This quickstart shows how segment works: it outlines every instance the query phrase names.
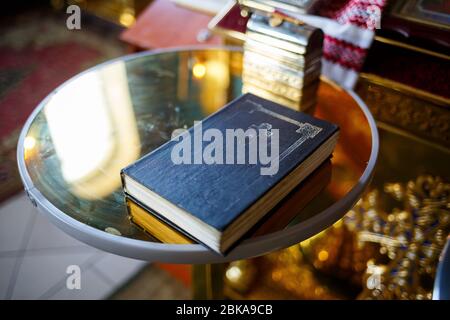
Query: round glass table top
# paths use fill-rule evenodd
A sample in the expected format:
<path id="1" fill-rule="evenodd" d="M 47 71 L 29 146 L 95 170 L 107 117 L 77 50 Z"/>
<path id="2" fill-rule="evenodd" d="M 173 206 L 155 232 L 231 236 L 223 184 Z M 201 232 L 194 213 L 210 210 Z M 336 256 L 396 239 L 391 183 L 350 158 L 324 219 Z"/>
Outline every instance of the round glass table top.
<path id="1" fill-rule="evenodd" d="M 353 92 L 345 90 L 323 78 L 318 92 L 318 102 L 313 115 L 340 125 L 340 137 L 331 161 L 331 178 L 313 200 L 300 208 L 291 222 L 280 230 L 262 232 L 248 236 L 224 257 L 198 244 L 163 244 L 154 240 L 129 221 L 121 187 L 120 170 L 169 140 L 174 129 L 188 128 L 241 94 L 242 51 L 223 47 L 155 51 L 126 56 L 89 69 L 63 84 L 48 96 L 34 111 L 23 128 L 18 147 L 18 165 L 25 188 L 32 202 L 63 230 L 78 239 L 98 248 L 121 255 L 143 260 L 188 263 L 209 263 L 253 257 L 295 244 L 316 234 L 340 219 L 359 199 L 372 174 L 378 151 L 378 136 L 375 123 L 366 106 Z"/>

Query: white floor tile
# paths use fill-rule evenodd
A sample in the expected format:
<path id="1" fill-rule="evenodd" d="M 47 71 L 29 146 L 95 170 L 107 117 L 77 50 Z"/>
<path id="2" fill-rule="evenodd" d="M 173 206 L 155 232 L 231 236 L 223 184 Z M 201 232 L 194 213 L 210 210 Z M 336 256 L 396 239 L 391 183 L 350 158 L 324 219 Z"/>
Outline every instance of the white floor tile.
<path id="1" fill-rule="evenodd" d="M 73 238 L 67 234 L 62 231 L 57 227 L 42 213 L 38 212 L 34 226 L 28 246 L 28 249 L 39 249 L 59 247 L 84 246 L 88 247 L 87 245 Z"/>
<path id="2" fill-rule="evenodd" d="M 112 254 L 108 254 L 100 260 L 95 264 L 95 268 L 101 272 L 115 284 L 121 284 L 127 280 L 143 268 L 147 263 L 143 261 L 127 258 Z"/>
<path id="3" fill-rule="evenodd" d="M 6 296 L 7 291 L 9 284 L 10 279 L 13 272 L 14 267 L 16 259 L 14 258 L 0 258 L 0 299 L 4 299 Z"/>
<path id="4" fill-rule="evenodd" d="M 68 289 L 67 286 L 63 286 L 60 291 L 59 291 L 49 299 L 56 300 L 67 299 L 71 300 L 82 299 L 86 299 L 90 300 L 97 299 L 103 299 L 107 297 L 111 294 L 112 288 L 113 286 L 107 283 L 95 274 L 92 269 L 82 273 L 81 279 L 81 289 Z"/>
<path id="5" fill-rule="evenodd" d="M 59 282 L 60 282 L 68 276 L 66 272 L 68 265 L 75 265 L 82 266 L 93 254 L 79 253 L 74 254 L 68 253 L 66 254 L 35 256 L 24 256 L 17 278 L 12 297 L 14 299 L 36 299 L 40 297 Z"/>
<path id="6" fill-rule="evenodd" d="M 23 192 L 0 205 L 0 298 L 25 299 L 49 298 L 66 299 L 99 299 L 110 296 L 114 291 L 139 271 L 147 263 L 140 261 L 126 258 L 103 252 L 80 242 L 66 234 L 51 223 L 44 214 L 40 213 L 33 207 Z M 66 270 L 70 264 L 80 265 L 82 274 L 82 290 L 69 290 L 65 288 Z M 12 292 L 8 293 L 10 279 L 16 275 Z M 25 244 L 23 240 L 26 233 L 30 237 L 26 248 L 20 248 Z M 22 261 L 18 269 L 14 270 L 17 261 Z"/>

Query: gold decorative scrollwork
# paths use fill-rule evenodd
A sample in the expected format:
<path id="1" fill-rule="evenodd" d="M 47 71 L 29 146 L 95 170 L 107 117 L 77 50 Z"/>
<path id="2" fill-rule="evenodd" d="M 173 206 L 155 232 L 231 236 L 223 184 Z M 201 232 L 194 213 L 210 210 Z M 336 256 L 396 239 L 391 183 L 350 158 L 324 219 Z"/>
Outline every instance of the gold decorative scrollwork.
<path id="1" fill-rule="evenodd" d="M 443 98 L 428 94 L 394 82 L 369 75 L 362 75 L 356 89 L 357 92 L 366 103 L 377 120 L 405 130 L 424 138 L 430 138 L 436 142 L 442 144 L 447 147 L 450 147 L 450 104 L 448 100 Z"/>

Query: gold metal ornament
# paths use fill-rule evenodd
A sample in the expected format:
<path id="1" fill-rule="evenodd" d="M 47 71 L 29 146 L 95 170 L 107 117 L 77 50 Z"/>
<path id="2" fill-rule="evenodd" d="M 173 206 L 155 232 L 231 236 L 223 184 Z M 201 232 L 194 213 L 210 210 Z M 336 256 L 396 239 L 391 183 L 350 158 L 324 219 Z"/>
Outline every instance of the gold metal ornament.
<path id="1" fill-rule="evenodd" d="M 275 10 L 269 13 L 252 6 L 253 12 L 247 24 L 246 39 L 244 45 L 243 74 L 243 93 L 248 92 L 252 93 L 294 109 L 304 111 L 312 108 L 316 105 L 317 89 L 321 72 L 321 61 L 323 41 L 323 34 L 321 30 L 305 24 L 301 21 L 280 13 Z"/>

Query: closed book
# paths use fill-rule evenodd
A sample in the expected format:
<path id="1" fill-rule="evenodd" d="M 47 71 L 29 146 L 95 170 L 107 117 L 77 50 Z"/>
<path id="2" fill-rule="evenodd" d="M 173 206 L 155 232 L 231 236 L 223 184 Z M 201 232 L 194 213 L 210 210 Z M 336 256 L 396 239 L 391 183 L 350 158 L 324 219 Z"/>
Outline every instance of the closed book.
<path id="1" fill-rule="evenodd" d="M 336 144 L 339 130 L 336 125 L 287 108 L 251 94 L 244 94 L 213 114 L 121 171 L 124 191 L 181 230 L 217 252 L 224 253 L 274 207 L 281 200 L 322 163 L 330 156 Z"/>
<path id="2" fill-rule="evenodd" d="M 256 237 L 279 231 L 285 229 L 292 221 L 301 216 L 302 211 L 311 201 L 315 199 L 320 192 L 330 183 L 331 179 L 332 169 L 331 160 L 327 160 L 300 184 L 296 187 L 266 216 L 256 225 L 247 237 Z"/>
<path id="3" fill-rule="evenodd" d="M 191 238 L 169 222 L 165 220 L 150 209 L 146 207 L 130 196 L 126 195 L 125 199 L 128 213 L 131 221 L 152 237 L 155 238 L 161 242 L 169 244 L 190 244 L 195 243 L 195 239 Z"/>

